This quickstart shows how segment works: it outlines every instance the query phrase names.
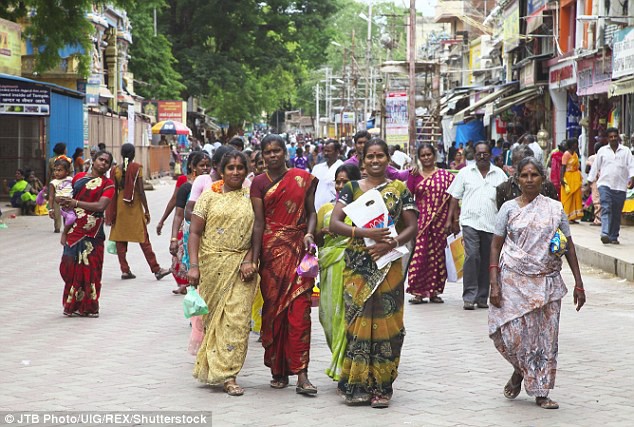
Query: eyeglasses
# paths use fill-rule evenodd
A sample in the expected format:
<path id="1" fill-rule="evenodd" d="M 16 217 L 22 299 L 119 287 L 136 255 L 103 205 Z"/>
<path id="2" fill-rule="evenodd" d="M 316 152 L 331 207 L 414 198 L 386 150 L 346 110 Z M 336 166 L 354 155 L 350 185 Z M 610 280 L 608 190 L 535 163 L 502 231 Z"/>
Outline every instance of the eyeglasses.
<path id="1" fill-rule="evenodd" d="M 489 153 L 476 153 L 475 156 L 477 158 L 487 158 L 491 156 L 491 154 Z"/>

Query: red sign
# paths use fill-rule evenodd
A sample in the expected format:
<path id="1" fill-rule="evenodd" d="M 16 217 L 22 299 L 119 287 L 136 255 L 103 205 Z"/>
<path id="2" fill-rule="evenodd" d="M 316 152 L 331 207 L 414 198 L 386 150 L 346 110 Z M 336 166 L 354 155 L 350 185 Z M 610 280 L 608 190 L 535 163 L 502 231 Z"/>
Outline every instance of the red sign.
<path id="1" fill-rule="evenodd" d="M 173 120 L 186 124 L 186 102 L 182 101 L 158 101 L 158 121 Z"/>
<path id="2" fill-rule="evenodd" d="M 573 78 L 574 73 L 573 64 L 565 66 L 559 69 L 553 70 L 550 73 L 550 83 L 557 83 L 569 79 Z"/>

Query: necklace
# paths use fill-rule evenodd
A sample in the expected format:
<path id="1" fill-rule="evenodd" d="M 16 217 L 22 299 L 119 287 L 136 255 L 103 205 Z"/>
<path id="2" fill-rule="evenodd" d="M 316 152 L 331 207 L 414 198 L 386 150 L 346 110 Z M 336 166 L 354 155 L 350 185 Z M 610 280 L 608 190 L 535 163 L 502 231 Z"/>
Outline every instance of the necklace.
<path id="1" fill-rule="evenodd" d="M 437 167 L 434 167 L 431 171 L 426 173 L 424 169 L 423 170 L 421 173 L 421 174 L 424 178 L 428 178 L 429 177 L 435 173 L 437 169 Z"/>
<path id="2" fill-rule="evenodd" d="M 265 173 L 270 182 L 273 183 L 274 181 L 269 174 L 267 169 L 267 171 L 265 171 Z M 282 172 L 276 179 L 285 174 L 288 170 L 286 167 Z"/>

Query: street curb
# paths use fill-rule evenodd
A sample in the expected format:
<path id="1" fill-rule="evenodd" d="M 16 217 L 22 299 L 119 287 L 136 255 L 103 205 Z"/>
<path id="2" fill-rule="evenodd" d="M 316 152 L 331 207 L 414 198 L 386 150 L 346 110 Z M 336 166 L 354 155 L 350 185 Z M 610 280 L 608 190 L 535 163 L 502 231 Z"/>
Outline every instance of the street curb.
<path id="1" fill-rule="evenodd" d="M 596 268 L 600 269 L 606 272 L 625 279 L 629 281 L 634 281 L 634 263 L 630 262 L 608 255 L 602 253 L 590 248 L 575 243 L 575 247 L 578 259 L 580 263 Z"/>

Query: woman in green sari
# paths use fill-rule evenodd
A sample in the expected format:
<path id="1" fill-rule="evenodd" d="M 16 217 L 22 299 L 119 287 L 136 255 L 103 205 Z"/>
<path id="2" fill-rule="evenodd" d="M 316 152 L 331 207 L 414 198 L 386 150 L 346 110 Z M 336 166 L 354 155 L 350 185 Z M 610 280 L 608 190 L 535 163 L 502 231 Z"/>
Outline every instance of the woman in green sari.
<path id="1" fill-rule="evenodd" d="M 346 184 L 341 191 L 331 217 L 330 231 L 341 236 L 350 236 L 354 240 L 345 251 L 345 267 L 343 271 L 343 298 L 345 303 L 346 347 L 338 390 L 348 404 L 370 403 L 373 408 L 386 408 L 393 393 L 392 384 L 396 378 L 405 331 L 403 323 L 404 274 L 400 258 L 379 269 L 375 261 L 398 247 L 407 244 L 415 237 L 417 230 L 417 209 L 411 193 L 402 181 L 388 181 L 384 174 L 390 160 L 387 144 L 378 138 L 366 142 L 363 153 L 363 162 L 368 178 Z M 390 217 L 399 233 L 396 237 L 390 237 L 388 228 L 359 228 L 345 224 L 343 208 L 371 189 L 376 189 L 381 193 Z M 373 239 L 376 243 L 366 248 L 363 238 Z"/>
<path id="2" fill-rule="evenodd" d="M 328 230 L 332 213 L 336 199 L 331 202 L 327 203 L 321 207 L 317 215 L 317 242 L 319 246 L 320 281 L 320 293 L 319 318 L 325 334 L 328 345 L 332 353 L 331 365 L 326 369 L 326 374 L 334 380 L 339 381 L 344 359 L 346 344 L 346 337 L 344 316 L 345 308 L 343 300 L 343 272 L 345 265 L 344 252 L 350 241 L 348 237 L 331 234 Z M 335 188 L 337 195 L 342 190 L 345 184 L 352 180 L 357 181 L 361 179 L 360 170 L 353 164 L 344 164 L 337 169 L 335 175 Z M 352 225 L 350 221 L 346 218 L 346 223 Z"/>

